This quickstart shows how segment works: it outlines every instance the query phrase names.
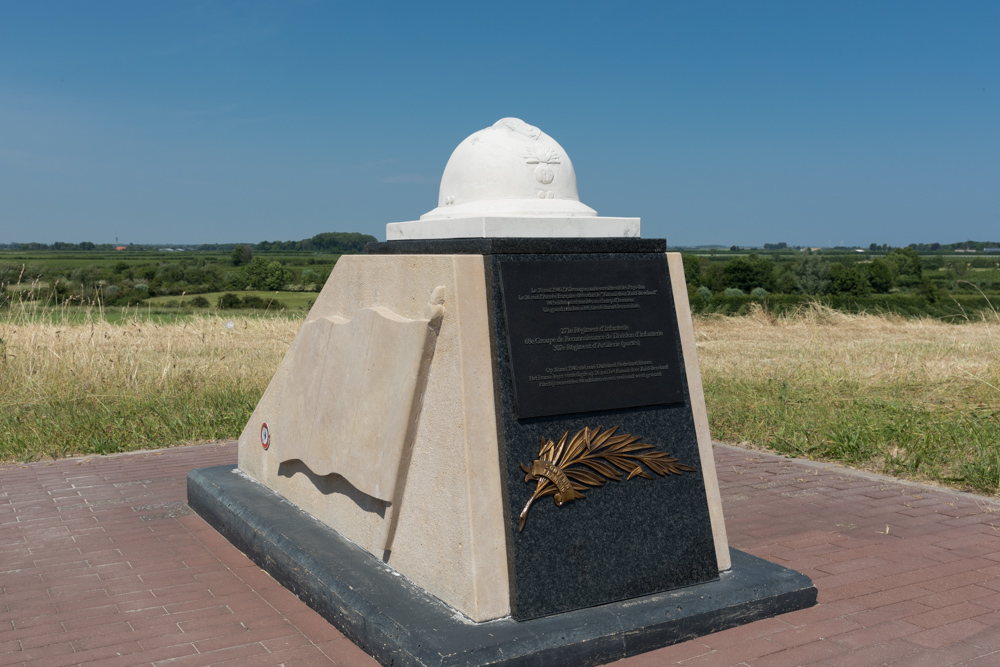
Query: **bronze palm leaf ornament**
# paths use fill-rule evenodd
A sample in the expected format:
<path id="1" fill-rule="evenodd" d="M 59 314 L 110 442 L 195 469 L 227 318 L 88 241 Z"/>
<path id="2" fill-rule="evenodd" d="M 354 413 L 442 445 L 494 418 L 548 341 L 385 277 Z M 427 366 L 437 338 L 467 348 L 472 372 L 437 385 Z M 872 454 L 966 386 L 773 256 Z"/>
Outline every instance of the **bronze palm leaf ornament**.
<path id="1" fill-rule="evenodd" d="M 615 435 L 618 426 L 602 432 L 602 426 L 592 429 L 585 427 L 570 439 L 566 431 L 557 444 L 551 439 L 542 438 L 538 458 L 531 465 L 519 464 L 526 474 L 524 482 L 536 481 L 538 485 L 519 516 L 519 532 L 523 530 L 528 510 L 537 499 L 552 495 L 557 506 L 586 497 L 581 493 L 589 487 L 602 487 L 607 480 L 620 481 L 622 474 L 627 474 L 626 481 L 634 477 L 653 478 L 643 466 L 660 476 L 696 471 L 695 469 L 679 462 L 668 453 L 655 450 L 652 445 L 639 442 L 639 437 L 628 434 Z"/>

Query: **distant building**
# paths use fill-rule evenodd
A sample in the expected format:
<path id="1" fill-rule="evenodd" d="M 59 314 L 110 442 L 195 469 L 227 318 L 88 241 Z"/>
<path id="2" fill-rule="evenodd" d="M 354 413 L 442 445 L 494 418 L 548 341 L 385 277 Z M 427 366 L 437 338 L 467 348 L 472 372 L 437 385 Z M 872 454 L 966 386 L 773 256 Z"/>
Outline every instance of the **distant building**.
<path id="1" fill-rule="evenodd" d="M 984 248 L 984 252 L 996 252 L 1000 253 L 1000 247 L 992 247 L 988 248 Z"/>
<path id="2" fill-rule="evenodd" d="M 123 251 L 127 249 L 127 247 L 125 246 L 116 246 L 115 249 L 117 251 Z"/>

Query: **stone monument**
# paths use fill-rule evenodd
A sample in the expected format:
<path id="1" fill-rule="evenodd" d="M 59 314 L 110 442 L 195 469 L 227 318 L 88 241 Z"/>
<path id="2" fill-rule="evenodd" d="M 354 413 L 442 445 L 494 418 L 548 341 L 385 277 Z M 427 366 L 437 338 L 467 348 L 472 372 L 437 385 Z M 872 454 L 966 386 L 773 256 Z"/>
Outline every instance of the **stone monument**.
<path id="1" fill-rule="evenodd" d="M 194 470 L 189 478 L 189 504 L 245 553 L 385 665 L 597 664 L 816 603 L 809 578 L 728 547 L 680 254 L 666 252 L 665 239 L 641 239 L 639 219 L 601 217 L 579 200 L 573 166 L 565 150 L 544 132 L 516 118 L 506 118 L 462 141 L 444 169 L 438 206 L 415 221 L 387 224 L 387 242 L 370 244 L 362 255 L 342 256 L 239 439 L 239 466 Z"/>

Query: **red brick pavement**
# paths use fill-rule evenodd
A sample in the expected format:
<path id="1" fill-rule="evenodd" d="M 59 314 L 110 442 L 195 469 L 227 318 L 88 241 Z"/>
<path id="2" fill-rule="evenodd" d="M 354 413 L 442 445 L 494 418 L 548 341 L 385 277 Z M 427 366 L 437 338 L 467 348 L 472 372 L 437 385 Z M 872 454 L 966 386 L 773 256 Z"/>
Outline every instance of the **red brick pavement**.
<path id="1" fill-rule="evenodd" d="M 234 442 L 123 455 L 0 467 L 0 665 L 240 665 L 375 665 L 374 661 L 239 553 L 184 505 L 187 473 L 192 468 L 235 462 Z M 808 574 L 819 588 L 819 606 L 722 632 L 615 663 L 627 667 L 660 665 L 769 667 L 809 665 L 1000 666 L 1000 503 L 981 497 L 908 484 L 836 468 L 719 446 L 716 453 L 731 545 Z"/>
<path id="2" fill-rule="evenodd" d="M 230 545 L 186 506 L 186 475 L 192 468 L 236 462 L 236 443 L 175 448 L 151 452 L 0 467 L 0 665 L 89 666 L 169 665 L 173 666 L 236 665 L 243 667 L 274 665 L 377 665 L 374 661 Z"/>

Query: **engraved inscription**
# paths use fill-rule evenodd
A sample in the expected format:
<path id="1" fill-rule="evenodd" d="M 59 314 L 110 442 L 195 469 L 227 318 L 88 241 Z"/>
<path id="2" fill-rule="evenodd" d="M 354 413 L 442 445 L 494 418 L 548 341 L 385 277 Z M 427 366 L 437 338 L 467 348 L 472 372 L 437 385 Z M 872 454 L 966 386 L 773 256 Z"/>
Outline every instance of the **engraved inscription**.
<path id="1" fill-rule="evenodd" d="M 505 316 L 517 415 L 521 418 L 677 402 L 683 399 L 673 311 L 665 259 L 641 259 L 504 261 L 500 263 Z"/>

